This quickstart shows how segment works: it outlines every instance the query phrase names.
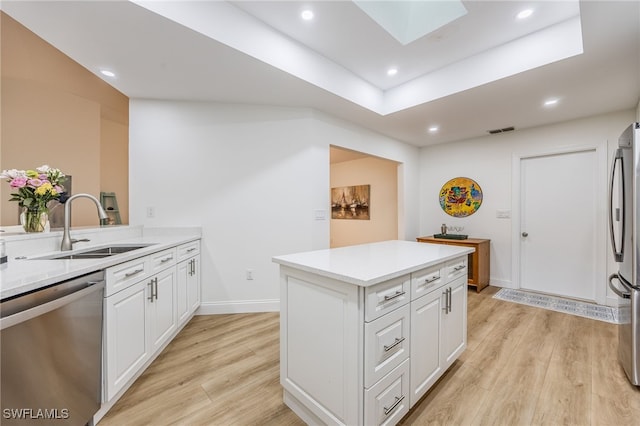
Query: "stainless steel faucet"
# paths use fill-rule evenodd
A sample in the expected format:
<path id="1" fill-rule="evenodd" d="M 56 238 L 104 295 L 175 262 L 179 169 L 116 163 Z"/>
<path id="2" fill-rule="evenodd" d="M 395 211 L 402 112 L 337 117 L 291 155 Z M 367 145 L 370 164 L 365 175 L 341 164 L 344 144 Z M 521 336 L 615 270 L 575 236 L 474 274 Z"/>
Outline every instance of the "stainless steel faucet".
<path id="1" fill-rule="evenodd" d="M 97 198 L 92 195 L 84 193 L 80 193 L 71 196 L 66 200 L 64 208 L 64 228 L 63 237 L 61 245 L 61 251 L 67 251 L 72 250 L 74 241 L 70 238 L 70 215 L 71 203 L 74 199 L 79 198 L 88 198 L 92 200 L 96 205 L 98 213 L 100 219 L 107 219 L 108 217 Z"/>

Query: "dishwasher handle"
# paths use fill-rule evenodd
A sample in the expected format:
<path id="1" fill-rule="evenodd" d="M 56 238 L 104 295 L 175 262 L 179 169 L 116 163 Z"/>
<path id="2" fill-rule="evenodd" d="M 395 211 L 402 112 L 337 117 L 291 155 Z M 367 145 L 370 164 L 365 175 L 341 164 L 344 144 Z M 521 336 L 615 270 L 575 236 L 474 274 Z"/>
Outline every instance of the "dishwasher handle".
<path id="1" fill-rule="evenodd" d="M 102 291 L 105 285 L 105 281 L 86 281 L 82 289 L 68 294 L 64 296 L 36 306 L 16 313 L 0 319 L 0 330 L 2 330 L 55 310 L 63 306 L 97 291 Z"/>

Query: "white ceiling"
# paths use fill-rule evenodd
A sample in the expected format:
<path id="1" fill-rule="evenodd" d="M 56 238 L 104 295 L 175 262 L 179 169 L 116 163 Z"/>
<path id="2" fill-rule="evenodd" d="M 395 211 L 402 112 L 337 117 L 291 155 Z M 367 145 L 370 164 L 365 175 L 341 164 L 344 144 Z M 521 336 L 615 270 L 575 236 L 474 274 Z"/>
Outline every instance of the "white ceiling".
<path id="1" fill-rule="evenodd" d="M 351 1 L 153 1 L 43 1 L 2 1 L 2 10 L 131 98 L 195 100 L 314 108 L 418 147 L 486 135 L 487 130 L 514 126 L 517 130 L 607 112 L 635 108 L 640 97 L 640 1 L 462 1 L 468 13 L 408 45 L 402 45 Z M 515 14 L 526 7 L 535 10 L 527 21 L 515 21 Z M 314 21 L 301 21 L 300 13 L 306 6 L 314 10 Z M 543 108 L 542 102 L 552 96 L 560 100 L 554 108 Z M 101 69 L 113 70 L 117 76 L 111 79 L 98 74 Z M 399 73 L 390 78 L 385 71 L 393 65 Z M 432 125 L 440 126 L 437 134 L 426 131 Z"/>

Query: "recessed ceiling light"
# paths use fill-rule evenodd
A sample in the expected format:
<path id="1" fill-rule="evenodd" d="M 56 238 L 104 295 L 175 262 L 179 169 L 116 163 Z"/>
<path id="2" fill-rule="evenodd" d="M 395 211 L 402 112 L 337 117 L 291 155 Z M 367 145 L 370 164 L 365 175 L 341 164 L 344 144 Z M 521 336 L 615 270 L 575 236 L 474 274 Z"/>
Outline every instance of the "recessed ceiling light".
<path id="1" fill-rule="evenodd" d="M 524 19 L 529 17 L 533 14 L 533 10 L 531 9 L 526 9 L 524 10 L 523 10 L 516 15 L 517 19 Z"/>
<path id="2" fill-rule="evenodd" d="M 547 107 L 555 106 L 559 101 L 559 99 L 555 98 L 551 98 L 553 99 L 549 99 L 544 102 L 544 106 Z"/>
<path id="3" fill-rule="evenodd" d="M 301 14 L 302 19 L 305 20 L 311 20 L 314 18 L 314 14 L 313 11 L 309 10 L 304 10 Z"/>
<path id="4" fill-rule="evenodd" d="M 391 68 L 387 70 L 387 75 L 392 76 L 396 75 L 398 71 L 397 68 Z"/>
<path id="5" fill-rule="evenodd" d="M 439 127 L 434 125 L 434 126 L 429 127 L 428 130 L 430 133 L 434 133 L 438 131 L 439 129 Z"/>
<path id="6" fill-rule="evenodd" d="M 100 73 L 108 77 L 115 77 L 115 73 L 109 70 L 101 70 Z"/>

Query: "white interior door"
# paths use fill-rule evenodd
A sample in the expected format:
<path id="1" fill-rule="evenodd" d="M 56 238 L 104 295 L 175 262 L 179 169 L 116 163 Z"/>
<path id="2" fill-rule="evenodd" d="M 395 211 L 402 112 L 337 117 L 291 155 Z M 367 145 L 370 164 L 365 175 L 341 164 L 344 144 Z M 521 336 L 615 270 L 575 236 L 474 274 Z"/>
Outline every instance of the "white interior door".
<path id="1" fill-rule="evenodd" d="M 597 158 L 595 149 L 520 159 L 520 184 L 520 288 L 592 301 L 596 300 L 596 238 Z"/>

